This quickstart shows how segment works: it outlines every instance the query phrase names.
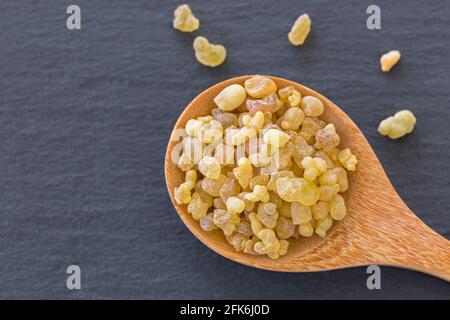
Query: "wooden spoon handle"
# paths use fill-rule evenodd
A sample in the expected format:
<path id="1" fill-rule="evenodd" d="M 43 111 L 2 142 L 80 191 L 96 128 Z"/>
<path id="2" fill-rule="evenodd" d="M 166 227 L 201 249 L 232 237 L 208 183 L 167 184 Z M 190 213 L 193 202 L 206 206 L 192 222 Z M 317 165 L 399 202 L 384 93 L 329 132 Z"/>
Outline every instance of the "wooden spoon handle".
<path id="1" fill-rule="evenodd" d="M 390 256 L 386 261 L 393 265 L 427 273 L 441 278 L 450 282 L 450 241 L 435 232 L 414 216 L 413 218 L 418 220 L 415 226 L 408 230 L 410 234 L 403 239 L 399 238 L 393 242 L 393 246 L 394 250 Z"/>
<path id="2" fill-rule="evenodd" d="M 365 207 L 367 211 L 362 214 L 355 214 L 352 219 L 356 228 L 349 228 L 350 238 L 361 236 L 366 238 L 358 249 L 361 255 L 367 259 L 367 263 L 396 266 L 428 273 L 446 280 L 450 282 L 450 241 L 438 234 L 422 222 L 407 206 L 401 199 L 392 186 L 387 186 L 382 195 L 375 197 L 362 197 L 358 200 L 365 203 L 358 203 L 359 208 Z"/>
<path id="3" fill-rule="evenodd" d="M 397 231 L 391 230 L 390 237 L 385 239 L 386 243 L 375 249 L 372 257 L 377 259 L 382 264 L 402 267 L 431 274 L 450 282 L 450 242 L 427 226 L 418 218 L 414 214 L 410 213 L 409 215 L 402 215 L 402 221 L 397 221 L 395 224 Z"/>

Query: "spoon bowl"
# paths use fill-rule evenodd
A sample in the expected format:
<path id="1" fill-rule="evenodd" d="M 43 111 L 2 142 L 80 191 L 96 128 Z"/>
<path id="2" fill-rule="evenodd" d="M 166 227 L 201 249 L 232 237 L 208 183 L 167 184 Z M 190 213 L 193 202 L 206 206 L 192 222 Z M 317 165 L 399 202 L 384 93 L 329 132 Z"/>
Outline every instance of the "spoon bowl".
<path id="1" fill-rule="evenodd" d="M 281 88 L 291 85 L 304 96 L 308 95 L 317 97 L 323 102 L 325 109 L 321 119 L 334 124 L 341 139 L 340 148 L 349 147 L 358 159 L 358 166 L 356 171 L 349 174 L 349 189 L 343 195 L 345 199 L 348 213 L 343 221 L 335 222 L 324 239 L 316 235 L 310 238 L 291 239 L 288 254 L 275 260 L 262 256 L 249 255 L 235 250 L 226 240 L 220 231 L 207 232 L 202 230 L 198 222 L 187 212 L 186 205 L 178 205 L 174 199 L 174 189 L 184 181 L 184 174 L 171 159 L 172 152 L 180 140 L 175 133 L 177 129 L 182 129 L 189 119 L 209 114 L 215 106 L 213 99 L 223 89 L 232 84 L 243 84 L 250 76 L 240 76 L 219 83 L 209 88 L 196 97 L 183 111 L 176 123 L 167 148 L 165 163 L 165 173 L 168 192 L 177 212 L 190 231 L 207 246 L 221 255 L 234 261 L 250 266 L 269 270 L 297 272 L 320 271 L 375 264 L 401 267 L 428 273 L 450 281 L 450 242 L 426 226 L 407 206 L 401 199 L 390 182 L 373 150 L 362 133 L 353 121 L 339 107 L 322 95 L 306 87 L 292 81 L 276 77 L 269 77 Z"/>

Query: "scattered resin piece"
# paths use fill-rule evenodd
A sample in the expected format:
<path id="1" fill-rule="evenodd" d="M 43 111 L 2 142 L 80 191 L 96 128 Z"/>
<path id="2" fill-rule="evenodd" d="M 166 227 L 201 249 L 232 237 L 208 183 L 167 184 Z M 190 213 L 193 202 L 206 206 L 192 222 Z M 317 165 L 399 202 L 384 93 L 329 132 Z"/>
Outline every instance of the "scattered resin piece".
<path id="1" fill-rule="evenodd" d="M 311 20 L 308 14 L 307 15 L 306 13 L 301 15 L 297 18 L 288 35 L 288 38 L 291 44 L 298 46 L 303 44 L 310 32 L 311 28 Z"/>
<path id="2" fill-rule="evenodd" d="M 398 112 L 393 116 L 391 116 L 384 120 L 379 123 L 378 131 L 381 135 L 386 136 L 392 139 L 396 139 L 401 137 L 412 132 L 416 123 L 416 119 L 414 115 L 411 111 L 407 110 L 402 110 Z"/>
<path id="3" fill-rule="evenodd" d="M 381 70 L 384 72 L 389 72 L 393 67 L 393 66 L 397 64 L 401 57 L 401 56 L 400 52 L 396 50 L 393 50 L 386 53 L 381 56 L 380 61 Z"/>
<path id="4" fill-rule="evenodd" d="M 193 47 L 195 51 L 195 56 L 198 61 L 202 64 L 209 67 L 216 67 L 220 65 L 225 61 L 227 53 L 226 49 L 223 45 L 217 44 L 211 44 L 206 37 L 199 36 L 194 39 Z"/>
<path id="5" fill-rule="evenodd" d="M 194 16 L 188 4 L 184 4 L 179 6 L 178 6 L 174 12 L 174 17 L 173 26 L 174 28 L 183 32 L 192 32 L 198 29 L 200 25 L 200 23 L 198 19 Z"/>

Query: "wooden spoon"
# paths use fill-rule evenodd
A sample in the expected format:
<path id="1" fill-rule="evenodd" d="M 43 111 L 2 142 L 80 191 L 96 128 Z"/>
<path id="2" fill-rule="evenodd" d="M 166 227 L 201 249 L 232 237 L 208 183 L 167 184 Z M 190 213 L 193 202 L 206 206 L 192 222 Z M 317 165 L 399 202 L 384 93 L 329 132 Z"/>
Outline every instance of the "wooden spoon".
<path id="1" fill-rule="evenodd" d="M 178 141 L 173 133 L 166 152 L 165 169 L 166 182 L 169 193 L 176 210 L 185 224 L 194 235 L 207 246 L 223 256 L 240 263 L 254 267 L 271 270 L 296 272 L 319 271 L 375 264 L 401 267 L 427 273 L 450 281 L 450 242 L 424 224 L 406 205 L 399 196 L 389 180 L 374 152 L 363 134 L 347 114 L 324 96 L 306 87 L 282 78 L 270 77 L 281 88 L 292 85 L 304 96 L 309 95 L 318 97 L 324 103 L 325 111 L 322 117 L 325 121 L 334 123 L 341 138 L 340 148 L 349 147 L 359 160 L 357 170 L 349 175 L 349 190 L 344 194 L 348 211 L 347 217 L 341 222 L 335 223 L 324 239 L 316 235 L 310 238 L 291 240 L 288 254 L 276 260 L 263 256 L 255 256 L 238 252 L 228 244 L 220 231 L 205 232 L 186 210 L 186 205 L 178 205 L 174 200 L 173 189 L 184 181 L 184 174 L 171 160 L 171 153 Z M 183 128 L 189 119 L 208 114 L 215 106 L 213 99 L 223 88 L 233 83 L 243 84 L 250 76 L 242 76 L 218 83 L 200 94 L 187 106 L 176 123 L 174 129 Z"/>

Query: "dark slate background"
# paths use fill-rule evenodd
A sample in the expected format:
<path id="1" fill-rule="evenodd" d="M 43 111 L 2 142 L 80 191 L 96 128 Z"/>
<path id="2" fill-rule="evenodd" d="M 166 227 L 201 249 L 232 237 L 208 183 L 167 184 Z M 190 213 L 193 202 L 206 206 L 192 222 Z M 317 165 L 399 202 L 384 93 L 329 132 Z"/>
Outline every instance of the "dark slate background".
<path id="1" fill-rule="evenodd" d="M 20 1 L 1 1 L 0 13 L 0 298 L 125 298 L 297 299 L 326 298 L 422 298 L 433 299 L 450 298 L 450 285 L 444 281 L 411 271 L 382 267 L 382 291 L 367 290 L 365 268 L 306 274 L 284 274 L 253 269 L 227 260 L 207 249 L 186 229 L 173 208 L 166 191 L 163 170 L 164 151 L 172 127 L 182 109 L 194 96 L 214 83 L 234 76 L 257 73 L 277 75 L 300 82 L 326 95 L 345 110 L 360 127 L 372 145 L 402 198 L 429 226 L 450 239 L 449 187 L 450 127 L 449 93 L 450 83 L 450 1 L 338 1 L 232 1 L 210 0 L 189 2 L 201 22 L 200 30 L 191 35 L 172 30 L 172 12 L 179 1 L 134 0 Z M 397 142 L 377 135 L 376 128 L 381 119 L 404 107 L 412 109 L 418 119 L 416 131 Z M 226 63 L 217 69 L 209 69 L 197 63 L 193 56 L 192 41 L 199 34 L 226 46 L 229 53 Z M 294 47 L 287 42 L 287 34 L 295 18 L 302 12 L 310 13 L 314 29 L 303 47 Z M 381 53 L 397 48 L 404 54 L 401 61 L 389 75 L 380 72 L 378 62 Z M 66 7 L 74 3 L 81 5 L 82 31 L 68 31 L 65 25 Z M 366 28 L 366 7 L 374 2 L 382 8 L 382 30 L 372 32 Z M 73 263 L 82 268 L 82 290 L 67 291 L 65 268 Z"/>

